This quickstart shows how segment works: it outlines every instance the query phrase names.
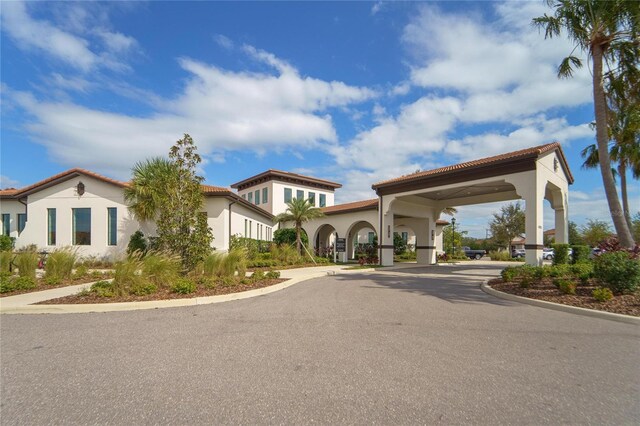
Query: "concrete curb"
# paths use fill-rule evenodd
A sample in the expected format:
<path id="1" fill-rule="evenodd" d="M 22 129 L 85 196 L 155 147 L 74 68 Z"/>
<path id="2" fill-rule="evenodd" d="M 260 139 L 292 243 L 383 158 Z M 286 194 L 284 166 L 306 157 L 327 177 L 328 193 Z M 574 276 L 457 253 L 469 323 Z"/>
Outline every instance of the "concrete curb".
<path id="1" fill-rule="evenodd" d="M 580 315 L 636 325 L 640 325 L 640 318 L 632 316 L 607 312 L 571 306 L 535 299 L 518 296 L 502 292 L 494 289 L 488 285 L 488 281 L 484 281 L 480 286 L 481 290 L 488 294 L 501 299 L 507 300 L 549 309 Z"/>
<path id="2" fill-rule="evenodd" d="M 150 301 L 92 304 L 28 305 L 4 308 L 0 306 L 0 314 L 52 314 L 109 312 L 154 309 L 174 307 L 192 306 L 219 303 L 250 298 L 268 294 L 281 290 L 304 281 L 320 277 L 361 272 L 367 272 L 371 270 L 340 270 L 336 271 L 322 271 L 313 273 L 300 277 L 288 279 L 284 282 L 267 287 L 235 293 L 213 296 L 190 298 Z"/>

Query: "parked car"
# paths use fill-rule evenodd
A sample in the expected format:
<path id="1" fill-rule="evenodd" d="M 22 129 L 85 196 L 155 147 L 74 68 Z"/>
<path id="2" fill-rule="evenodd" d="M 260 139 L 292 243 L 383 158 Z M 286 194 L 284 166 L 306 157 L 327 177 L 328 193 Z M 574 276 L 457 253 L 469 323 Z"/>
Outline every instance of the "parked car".
<path id="1" fill-rule="evenodd" d="M 512 258 L 524 258 L 526 253 L 525 249 L 513 249 L 511 254 Z"/>
<path id="2" fill-rule="evenodd" d="M 543 259 L 548 260 L 553 260 L 555 256 L 553 248 L 543 248 Z M 569 259 L 571 259 L 573 254 L 573 250 L 572 248 L 568 248 L 568 253 Z"/>
<path id="3" fill-rule="evenodd" d="M 473 259 L 479 260 L 480 259 L 485 255 L 486 255 L 486 251 L 484 250 L 473 250 L 469 248 L 471 247 L 463 247 L 464 252 L 467 257 Z"/>

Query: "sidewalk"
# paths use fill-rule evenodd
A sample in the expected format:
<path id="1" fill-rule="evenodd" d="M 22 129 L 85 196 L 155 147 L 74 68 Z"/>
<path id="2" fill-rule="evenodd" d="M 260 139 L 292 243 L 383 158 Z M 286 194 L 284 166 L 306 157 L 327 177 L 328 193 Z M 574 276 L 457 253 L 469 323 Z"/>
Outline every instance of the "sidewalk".
<path id="1" fill-rule="evenodd" d="M 344 270 L 352 265 L 323 265 L 323 266 L 281 270 L 281 278 L 288 279 L 285 282 L 268 287 L 237 293 L 215 296 L 153 301 L 92 304 L 44 305 L 33 305 L 36 303 L 56 298 L 72 295 L 86 288 L 90 288 L 91 283 L 70 286 L 0 298 L 0 313 L 74 313 L 120 311 L 127 310 L 148 309 L 216 303 L 253 297 L 277 291 L 306 280 L 319 277 L 341 273 L 350 273 L 367 271 L 369 270 Z"/>

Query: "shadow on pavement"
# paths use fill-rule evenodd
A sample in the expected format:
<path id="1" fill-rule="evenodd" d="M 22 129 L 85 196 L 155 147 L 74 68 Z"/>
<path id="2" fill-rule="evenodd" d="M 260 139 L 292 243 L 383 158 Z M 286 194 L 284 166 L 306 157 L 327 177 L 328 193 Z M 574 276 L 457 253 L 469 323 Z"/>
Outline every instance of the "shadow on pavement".
<path id="1" fill-rule="evenodd" d="M 451 274 L 451 277 L 435 277 L 413 276 L 405 270 L 401 274 L 408 274 L 404 276 L 397 276 L 399 271 L 393 271 L 395 275 L 386 275 L 373 273 L 369 274 L 352 274 L 335 276 L 340 281 L 351 282 L 366 280 L 371 281 L 377 285 L 363 285 L 367 288 L 383 290 L 393 290 L 434 297 L 450 303 L 462 303 L 485 304 L 508 306 L 516 306 L 518 303 L 497 298 L 483 292 L 479 287 L 484 277 L 462 277 Z M 420 273 L 425 273 L 422 267 Z"/>

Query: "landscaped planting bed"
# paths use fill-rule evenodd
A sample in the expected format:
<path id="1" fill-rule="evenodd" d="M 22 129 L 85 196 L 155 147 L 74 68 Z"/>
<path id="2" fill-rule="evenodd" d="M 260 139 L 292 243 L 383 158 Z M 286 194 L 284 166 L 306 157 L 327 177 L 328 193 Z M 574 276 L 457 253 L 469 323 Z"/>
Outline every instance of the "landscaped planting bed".
<path id="1" fill-rule="evenodd" d="M 496 290 L 519 296 L 579 307 L 635 316 L 640 316 L 640 261 L 638 257 L 639 252 L 637 248 L 633 250 L 620 250 L 603 253 L 592 260 L 582 258 L 575 264 L 559 264 L 551 266 L 534 267 L 527 265 L 505 268 L 501 273 L 501 279 L 492 280 L 488 284 Z"/>
<path id="2" fill-rule="evenodd" d="M 140 295 L 130 294 L 118 296 L 105 296 L 101 295 L 96 291 L 86 291 L 78 294 L 45 301 L 38 303 L 43 305 L 58 304 L 84 304 L 107 303 L 130 302 L 177 299 L 202 297 L 229 294 L 257 289 L 274 285 L 286 281 L 285 279 L 274 278 L 255 280 L 248 278 L 241 279 L 237 277 L 232 280 L 225 280 L 205 282 L 196 285 L 195 291 L 188 293 L 179 293 L 173 290 L 169 287 L 159 289 L 155 293 Z"/>
<path id="3" fill-rule="evenodd" d="M 113 278 L 113 271 L 107 270 L 99 271 L 96 270 L 81 274 L 74 273 L 71 278 L 64 279 L 60 281 L 47 280 L 44 276 L 31 281 L 24 280 L 17 276 L 2 276 L 3 284 L 0 288 L 0 298 L 29 293 L 42 291 L 56 288 L 82 284 L 95 282 L 101 280 Z"/>
<path id="4" fill-rule="evenodd" d="M 531 283 L 528 288 L 522 288 L 519 281 L 509 282 L 504 282 L 500 279 L 490 281 L 489 284 L 493 289 L 514 295 L 556 303 L 590 309 L 599 310 L 621 314 L 636 316 L 640 316 L 640 297 L 637 293 L 633 294 L 626 294 L 614 296 L 611 300 L 600 302 L 595 299 L 592 294 L 594 290 L 601 287 L 592 280 L 588 285 L 577 285 L 575 291 L 575 295 L 567 294 L 562 294 L 558 288 L 554 285 L 552 279 L 547 278 Z"/>

